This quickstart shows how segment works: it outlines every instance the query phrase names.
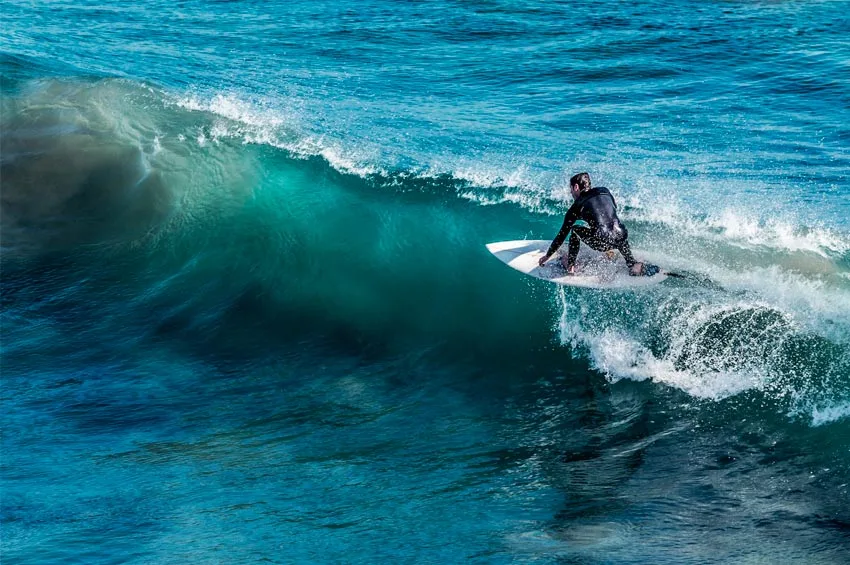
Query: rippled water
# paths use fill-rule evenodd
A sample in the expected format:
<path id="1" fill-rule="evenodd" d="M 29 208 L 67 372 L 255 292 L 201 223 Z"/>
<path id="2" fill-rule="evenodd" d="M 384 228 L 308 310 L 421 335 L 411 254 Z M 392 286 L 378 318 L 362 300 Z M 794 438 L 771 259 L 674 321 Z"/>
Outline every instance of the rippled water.
<path id="1" fill-rule="evenodd" d="M 155 2 L 123 4 L 5 2 L 0 43 L 2 146 L 2 552 L 10 563 L 272 562 L 845 563 L 850 557 L 850 79 L 848 2 L 686 3 L 370 2 Z M 567 177 L 581 169 L 612 189 L 639 254 L 689 275 L 635 292 L 562 289 L 503 268 L 483 247 L 494 240 L 553 237 L 568 200 Z"/>

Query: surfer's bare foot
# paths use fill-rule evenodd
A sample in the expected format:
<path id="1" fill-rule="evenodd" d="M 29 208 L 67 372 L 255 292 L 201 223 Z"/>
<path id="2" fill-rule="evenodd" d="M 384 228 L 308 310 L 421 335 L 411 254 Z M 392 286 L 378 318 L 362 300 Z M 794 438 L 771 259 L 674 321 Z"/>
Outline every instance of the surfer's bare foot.
<path id="1" fill-rule="evenodd" d="M 575 264 L 570 265 L 568 262 L 568 256 L 561 256 L 561 265 L 566 271 L 567 275 L 572 275 L 576 273 L 576 268 Z"/>
<path id="2" fill-rule="evenodd" d="M 643 274 L 644 264 L 639 262 L 634 264 L 630 267 L 629 274 L 632 276 L 640 276 Z"/>
<path id="3" fill-rule="evenodd" d="M 571 265 L 569 264 L 569 260 L 567 256 L 561 256 L 560 260 L 562 267 L 566 270 L 567 274 L 571 275 L 576 273 L 576 268 L 575 264 Z"/>
<path id="4" fill-rule="evenodd" d="M 609 261 L 614 261 L 616 257 L 616 250 L 611 250 L 604 252 L 604 254 Z"/>

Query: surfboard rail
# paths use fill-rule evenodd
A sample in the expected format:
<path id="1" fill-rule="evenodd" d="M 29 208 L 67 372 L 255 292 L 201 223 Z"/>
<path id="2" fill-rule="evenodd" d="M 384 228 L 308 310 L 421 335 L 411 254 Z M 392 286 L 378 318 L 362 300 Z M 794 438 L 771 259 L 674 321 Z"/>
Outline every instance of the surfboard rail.
<path id="1" fill-rule="evenodd" d="M 561 285 L 590 288 L 621 288 L 642 287 L 656 284 L 666 279 L 669 275 L 662 271 L 652 276 L 630 276 L 626 262 L 618 252 L 613 260 L 603 253 L 594 251 L 583 245 L 576 260 L 577 274 L 567 274 L 559 258 L 564 254 L 560 251 L 542 266 L 538 264 L 539 258 L 543 256 L 551 243 L 547 240 L 513 240 L 485 244 L 488 251 L 508 266 L 527 275 Z M 635 255 L 639 258 L 641 253 L 635 250 Z M 566 252 L 565 245 L 562 252 Z"/>

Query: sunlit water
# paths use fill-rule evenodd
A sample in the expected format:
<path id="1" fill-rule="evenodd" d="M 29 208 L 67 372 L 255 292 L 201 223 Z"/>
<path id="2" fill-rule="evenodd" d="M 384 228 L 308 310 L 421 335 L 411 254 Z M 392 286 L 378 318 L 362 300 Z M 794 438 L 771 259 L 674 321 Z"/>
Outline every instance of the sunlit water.
<path id="1" fill-rule="evenodd" d="M 2 5 L 2 177 L 2 554 L 9 563 L 485 562 L 600 563 L 847 563 L 850 556 L 850 25 L 848 2 L 648 2 L 643 4 L 494 2 L 151 2 L 128 5 L 12 1 Z M 508 270 L 483 248 L 488 241 L 554 237 L 569 197 L 565 179 L 582 169 L 615 193 L 637 253 L 689 276 L 636 291 L 562 289 Z"/>

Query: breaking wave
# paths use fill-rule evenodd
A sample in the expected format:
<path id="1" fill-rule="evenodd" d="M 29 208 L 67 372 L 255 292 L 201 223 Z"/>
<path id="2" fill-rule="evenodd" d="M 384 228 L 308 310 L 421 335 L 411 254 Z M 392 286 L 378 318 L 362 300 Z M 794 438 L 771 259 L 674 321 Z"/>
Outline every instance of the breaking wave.
<path id="1" fill-rule="evenodd" d="M 469 160 L 384 162 L 379 147 L 352 148 L 330 136 L 316 134 L 305 116 L 220 94 L 205 98 L 171 93 L 127 80 L 44 80 L 25 84 L 3 102 L 2 212 L 5 298 L 11 309 L 33 309 L 39 289 L 61 288 L 64 299 L 81 306 L 97 294 L 101 310 L 91 324 L 185 341 L 221 339 L 229 347 L 255 347 L 299 338 L 305 330 L 375 347 L 437 348 L 458 353 L 499 350 L 489 362 L 534 358 L 554 341 L 563 347 L 546 362 L 559 363 L 559 355 L 579 356 L 611 380 L 653 380 L 703 400 L 720 401 L 754 390 L 790 416 L 821 426 L 847 417 L 850 394 L 850 236 L 832 227 L 806 224 L 792 217 L 759 216 L 736 207 L 699 210 L 672 197 L 661 202 L 649 190 L 616 189 L 637 248 L 655 261 L 688 274 L 687 278 L 637 292 L 604 292 L 556 288 L 522 278 L 489 258 L 483 244 L 501 239 L 550 237 L 556 231 L 566 195 L 562 171 L 536 171 L 531 167 L 477 165 Z M 43 268 L 58 255 L 75 259 L 60 270 Z M 7 352 L 25 354 L 38 343 L 7 344 Z M 553 307 L 557 318 L 555 336 L 550 332 Z"/>

